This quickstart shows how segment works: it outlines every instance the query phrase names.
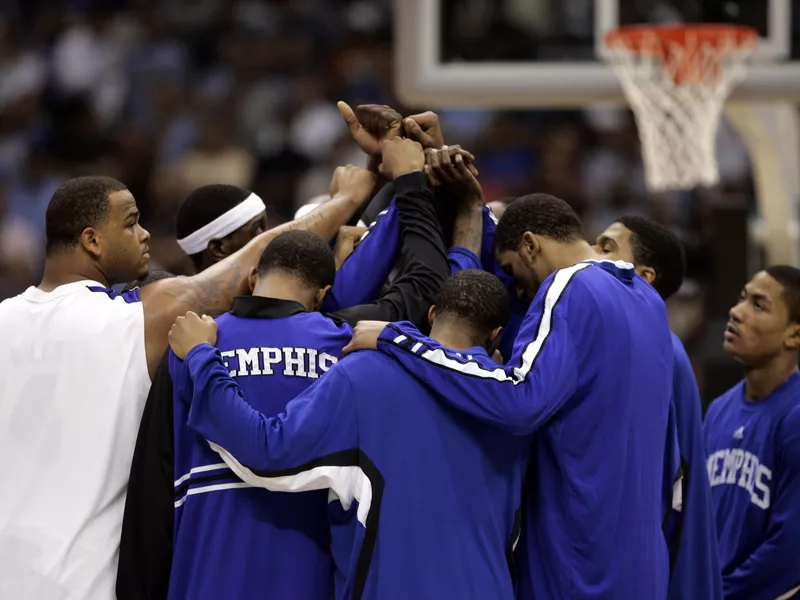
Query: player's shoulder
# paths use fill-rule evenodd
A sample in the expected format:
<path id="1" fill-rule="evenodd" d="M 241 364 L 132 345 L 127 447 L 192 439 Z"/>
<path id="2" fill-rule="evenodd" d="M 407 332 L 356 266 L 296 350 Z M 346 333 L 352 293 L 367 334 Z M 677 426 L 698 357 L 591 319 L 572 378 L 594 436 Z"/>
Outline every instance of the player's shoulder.
<path id="1" fill-rule="evenodd" d="M 352 335 L 353 329 L 347 321 L 336 313 L 326 313 L 314 312 L 310 314 L 310 321 L 318 325 L 322 329 L 333 333 L 337 335 Z"/>
<path id="2" fill-rule="evenodd" d="M 7 298 L 1 301 L 0 302 L 0 311 L 4 311 L 7 312 L 15 310 L 22 306 L 25 302 L 22 294 L 20 294 L 15 296 Z"/>
<path id="3" fill-rule="evenodd" d="M 670 332 L 670 335 L 672 343 L 673 354 L 676 367 L 684 368 L 688 367 L 691 371 L 691 361 L 680 338 L 673 332 Z"/>
<path id="4" fill-rule="evenodd" d="M 30 304 L 23 299 L 22 294 L 6 299 L 0 302 L 0 321 L 5 332 L 8 333 L 10 327 L 25 321 L 25 315 L 30 311 Z"/>
<path id="5" fill-rule="evenodd" d="M 781 417 L 776 430 L 776 444 L 784 449 L 784 457 L 796 463 L 800 461 L 800 401 L 795 401 Z M 785 453 L 788 448 L 792 448 L 789 453 Z"/>
<path id="6" fill-rule="evenodd" d="M 362 384 L 368 385 L 372 382 L 379 382 L 381 386 L 387 385 L 393 371 L 397 370 L 397 365 L 391 357 L 376 350 L 361 350 L 350 354 L 339 360 L 334 368 L 341 370 L 355 387 Z"/>
<path id="7" fill-rule="evenodd" d="M 731 405 L 736 403 L 743 397 L 744 391 L 744 380 L 741 380 L 716 398 L 712 400 L 707 411 L 706 417 L 706 421 L 712 421 L 720 414 L 726 411 Z"/>
<path id="8" fill-rule="evenodd" d="M 109 301 L 114 302 L 116 306 L 127 305 L 133 305 L 141 303 L 140 289 L 138 287 L 130 290 L 118 291 L 99 285 L 89 284 L 85 286 L 87 291 L 92 295 L 88 297 L 98 300 L 102 302 Z"/>
<path id="9" fill-rule="evenodd" d="M 559 294 L 567 294 L 571 296 L 585 296 L 589 298 L 595 298 L 605 288 L 616 288 L 619 282 L 633 290 L 636 274 L 633 265 L 621 261 L 599 260 L 586 260 L 565 268 L 557 270 L 546 279 L 544 284 L 548 289 L 548 295 Z"/>
<path id="10" fill-rule="evenodd" d="M 614 302 L 603 302 L 603 298 L 607 297 L 616 299 L 617 294 L 613 293 L 616 286 L 613 280 L 618 279 L 630 284 L 635 274 L 632 269 L 626 271 L 610 261 L 583 261 L 572 266 L 554 271 L 543 283 L 538 296 L 543 311 L 554 310 L 564 316 L 569 315 L 568 321 L 596 318 L 606 312 L 618 310 Z"/>
<path id="11" fill-rule="evenodd" d="M 139 315 L 143 314 L 141 301 L 138 289 L 119 292 L 92 281 L 80 281 L 60 286 L 49 292 L 43 291 L 35 287 L 31 287 L 21 294 L 0 303 L 0 313 L 9 316 L 25 312 L 35 311 L 41 314 L 42 309 L 51 312 L 66 311 L 75 318 L 83 316 L 88 318 L 97 317 L 103 314 L 128 314 Z"/>

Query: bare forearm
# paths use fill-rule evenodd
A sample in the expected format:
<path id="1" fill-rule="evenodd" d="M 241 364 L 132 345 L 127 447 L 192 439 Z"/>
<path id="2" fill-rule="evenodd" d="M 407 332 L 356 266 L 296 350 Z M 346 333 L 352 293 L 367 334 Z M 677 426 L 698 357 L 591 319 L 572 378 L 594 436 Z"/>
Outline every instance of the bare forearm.
<path id="1" fill-rule="evenodd" d="M 171 326 L 177 317 L 191 310 L 200 314 L 220 314 L 228 310 L 235 296 L 247 293 L 247 278 L 252 267 L 256 266 L 264 249 L 278 234 L 291 230 L 298 229 L 311 231 L 328 240 L 332 239 L 340 228 L 352 215 L 361 203 L 345 195 L 337 195 L 331 200 L 302 218 L 273 229 L 257 237 L 236 253 L 192 277 L 177 277 L 155 282 L 141 289 L 141 296 L 145 312 L 145 333 L 148 363 L 152 374 L 167 345 L 167 335 Z"/>
<path id="2" fill-rule="evenodd" d="M 461 207 L 457 213 L 455 220 L 451 246 L 465 248 L 480 256 L 481 252 L 483 229 L 483 224 L 482 205 L 475 202 L 470 202 L 469 204 Z"/>
<path id="3" fill-rule="evenodd" d="M 235 296 L 246 292 L 246 280 L 251 268 L 255 266 L 267 245 L 280 234 L 292 230 L 303 230 L 310 231 L 329 241 L 334 238 L 339 229 L 353 214 L 360 204 L 345 195 L 339 195 L 302 218 L 290 222 L 270 230 L 259 236 L 233 255 L 189 279 L 187 283 L 191 290 L 186 299 L 188 304 L 185 310 L 192 310 L 199 313 L 217 310 L 226 311 Z"/>

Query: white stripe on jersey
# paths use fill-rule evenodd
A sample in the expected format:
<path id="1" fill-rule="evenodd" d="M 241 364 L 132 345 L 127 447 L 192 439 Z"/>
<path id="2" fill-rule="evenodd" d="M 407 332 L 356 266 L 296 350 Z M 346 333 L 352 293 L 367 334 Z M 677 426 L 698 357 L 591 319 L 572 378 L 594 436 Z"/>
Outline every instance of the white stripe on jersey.
<path id="1" fill-rule="evenodd" d="M 297 492 L 330 489 L 329 502 L 334 493 L 345 511 L 349 509 L 354 499 L 358 502 L 357 519 L 365 527 L 372 502 L 373 492 L 371 480 L 359 466 L 317 466 L 296 474 L 276 477 L 261 477 L 242 464 L 225 449 L 215 443 L 209 442 L 210 447 L 217 452 L 236 475 L 247 484 L 278 492 Z"/>
<path id="2" fill-rule="evenodd" d="M 427 361 L 449 369 L 469 375 L 516 384 L 523 383 L 533 366 L 551 330 L 554 309 L 561 298 L 572 277 L 580 271 L 593 265 L 585 262 L 557 271 L 547 291 L 543 305 L 543 310 L 535 338 L 524 348 L 521 365 L 514 368 L 511 375 L 507 374 L 501 366 L 491 370 L 483 368 L 477 361 L 469 360 L 462 362 L 449 357 L 442 348 L 426 349 L 422 352 L 417 352 L 424 347 L 420 342 L 413 346 L 411 351 Z M 401 335 L 392 340 L 396 346 L 405 340 L 407 336 Z"/>

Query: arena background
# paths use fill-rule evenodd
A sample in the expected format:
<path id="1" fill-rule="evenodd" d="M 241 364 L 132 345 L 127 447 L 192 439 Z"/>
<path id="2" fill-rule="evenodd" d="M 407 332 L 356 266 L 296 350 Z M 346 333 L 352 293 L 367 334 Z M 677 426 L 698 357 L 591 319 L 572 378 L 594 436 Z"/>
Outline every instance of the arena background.
<path id="1" fill-rule="evenodd" d="M 770 114 L 791 114 L 782 139 L 773 139 L 773 162 L 798 167 L 795 106 L 800 78 L 792 60 L 799 56 L 800 11 L 796 0 L 752 2 L 628 0 L 398 0 L 396 8 L 390 0 L 227 0 L 91 1 L 5 0 L 0 23 L 0 300 L 38 281 L 43 261 L 45 208 L 54 189 L 69 176 L 107 174 L 125 182 L 134 193 L 152 238 L 153 267 L 183 273 L 189 265 L 173 239 L 175 208 L 193 187 L 221 181 L 252 189 L 266 201 L 271 225 L 290 219 L 298 206 L 327 191 L 333 167 L 345 163 L 363 164 L 364 158 L 351 142 L 334 102 L 391 104 L 404 114 L 430 109 L 440 113 L 448 143 L 460 143 L 475 154 L 487 201 L 534 191 L 548 192 L 568 200 L 584 219 L 587 236 L 593 237 L 621 213 L 638 213 L 656 219 L 679 233 L 687 246 L 689 280 L 669 306 L 672 326 L 687 345 L 706 402 L 737 381 L 741 372 L 720 350 L 726 313 L 746 278 L 767 261 L 796 262 L 796 182 L 784 174 L 754 177 L 753 146 L 740 139 L 741 123 L 722 122 L 717 151 L 722 183 L 714 189 L 652 194 L 645 187 L 637 129 L 612 75 L 598 71 L 563 82 L 560 65 L 596 68 L 599 16 L 613 14 L 618 23 L 679 21 L 738 22 L 757 27 L 765 40 L 784 45 L 760 60 L 741 89 L 742 98 L 770 100 Z M 442 77 L 426 72 L 431 55 L 446 68 Z M 764 225 L 777 219 L 787 226 L 782 232 Z M 783 184 L 764 195 L 766 180 Z M 492 70 L 498 62 L 520 70 Z"/>

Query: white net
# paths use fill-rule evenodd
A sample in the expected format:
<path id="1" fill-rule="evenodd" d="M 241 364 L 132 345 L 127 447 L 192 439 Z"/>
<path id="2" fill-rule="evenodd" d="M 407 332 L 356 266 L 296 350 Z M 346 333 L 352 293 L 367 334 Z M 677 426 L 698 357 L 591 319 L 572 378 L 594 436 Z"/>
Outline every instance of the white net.
<path id="1" fill-rule="evenodd" d="M 657 26 L 650 30 L 638 30 L 634 36 L 627 36 L 622 29 L 608 37 L 605 57 L 617 75 L 636 118 L 648 187 L 654 191 L 716 185 L 719 179 L 715 150 L 716 133 L 724 104 L 732 89 L 744 77 L 746 60 L 754 48 L 755 38 L 742 39 L 741 31 L 715 32 L 712 37 L 703 29 L 682 28 L 677 38 L 673 28 L 670 36 L 663 35 Z"/>

